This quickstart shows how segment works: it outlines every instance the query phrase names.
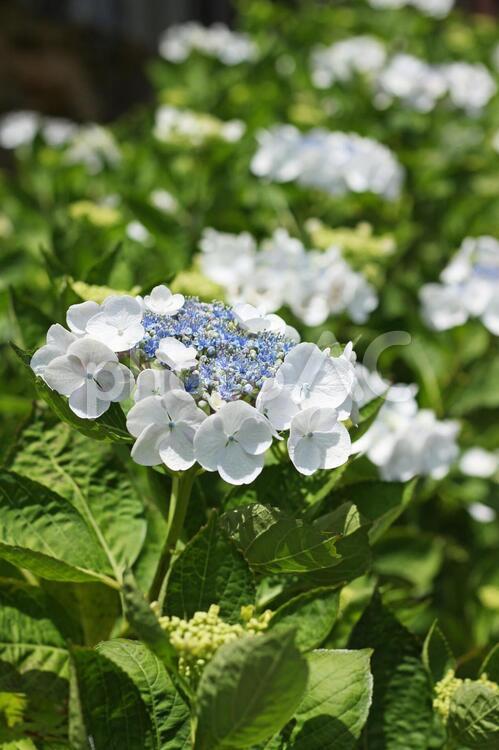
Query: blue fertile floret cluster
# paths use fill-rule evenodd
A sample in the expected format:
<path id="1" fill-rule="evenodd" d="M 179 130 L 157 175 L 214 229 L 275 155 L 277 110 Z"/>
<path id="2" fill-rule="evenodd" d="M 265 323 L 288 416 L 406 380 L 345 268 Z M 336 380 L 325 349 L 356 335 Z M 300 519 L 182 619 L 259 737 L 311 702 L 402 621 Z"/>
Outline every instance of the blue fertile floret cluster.
<path id="1" fill-rule="evenodd" d="M 153 359 L 162 338 L 174 337 L 184 344 L 197 350 L 199 366 L 185 377 L 185 389 L 193 395 L 201 397 L 216 391 L 226 402 L 241 397 L 242 393 L 252 397 L 260 390 L 265 379 L 274 376 L 285 356 L 296 344 L 281 334 L 268 331 L 253 334 L 241 327 L 230 307 L 221 302 L 204 303 L 195 298 L 187 298 L 181 310 L 173 316 L 163 316 L 147 313 L 142 322 L 146 332 L 140 348 L 147 359 Z"/>

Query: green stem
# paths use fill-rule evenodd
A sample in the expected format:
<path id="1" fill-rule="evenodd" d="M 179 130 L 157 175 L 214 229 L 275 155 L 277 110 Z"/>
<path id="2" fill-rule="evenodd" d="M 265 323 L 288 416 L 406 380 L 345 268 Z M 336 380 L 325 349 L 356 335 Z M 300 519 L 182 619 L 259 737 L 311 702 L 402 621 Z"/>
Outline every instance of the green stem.
<path id="1" fill-rule="evenodd" d="M 149 594 L 149 600 L 154 601 L 158 599 L 165 577 L 168 572 L 179 539 L 182 532 L 196 471 L 193 467 L 191 470 L 175 475 L 172 479 L 172 484 L 168 517 L 166 538 Z"/>

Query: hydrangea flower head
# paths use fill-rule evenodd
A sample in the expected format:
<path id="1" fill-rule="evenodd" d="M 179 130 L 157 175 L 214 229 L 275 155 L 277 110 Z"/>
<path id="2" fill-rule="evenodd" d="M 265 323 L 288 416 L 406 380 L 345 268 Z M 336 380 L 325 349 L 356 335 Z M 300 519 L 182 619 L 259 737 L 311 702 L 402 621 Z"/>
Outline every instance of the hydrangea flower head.
<path id="1" fill-rule="evenodd" d="M 331 357 L 328 349 L 321 351 L 315 344 L 299 343 L 299 335 L 278 316 L 249 305 L 229 306 L 222 302 L 201 302 L 198 298 L 172 294 L 168 288 L 160 285 L 144 298 L 113 294 L 100 304 L 91 301 L 71 306 L 66 316 L 70 332 L 60 325 L 50 328 L 46 344 L 32 358 L 31 367 L 52 388 L 69 399 L 69 406 L 81 418 L 94 419 L 103 414 L 112 401 L 126 401 L 133 394 L 134 404 L 127 413 L 127 428 L 136 440 L 131 455 L 138 464 L 151 466 L 163 463 L 171 472 L 185 471 L 196 463 L 206 471 L 217 471 L 224 480 L 237 485 L 252 482 L 264 467 L 264 455 L 282 430 L 290 430 L 289 455 L 298 471 L 309 474 L 318 469 L 336 467 L 347 460 L 350 450 L 350 437 L 341 423 L 352 411 L 355 376 L 350 349 L 338 357 Z M 310 430 L 304 431 L 303 424 L 310 422 Z"/>

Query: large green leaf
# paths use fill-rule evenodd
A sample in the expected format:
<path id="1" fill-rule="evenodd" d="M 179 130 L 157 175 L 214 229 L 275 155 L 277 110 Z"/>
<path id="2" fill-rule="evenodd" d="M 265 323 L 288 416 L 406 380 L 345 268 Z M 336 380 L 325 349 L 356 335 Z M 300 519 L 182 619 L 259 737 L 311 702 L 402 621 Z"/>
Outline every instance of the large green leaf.
<path id="1" fill-rule="evenodd" d="M 76 647 L 71 650 L 78 696 L 85 732 L 89 746 L 97 748 L 107 748 L 111 750 L 151 750 L 158 746 L 154 744 L 152 724 L 139 690 L 127 673 L 104 655 L 94 650 Z"/>
<path id="2" fill-rule="evenodd" d="M 69 500 L 78 510 L 99 537 L 114 571 L 133 564 L 139 554 L 146 532 L 143 503 L 126 467 L 109 444 L 96 442 L 71 429 L 68 425 L 58 423 L 50 413 L 38 411 L 23 431 L 11 455 L 10 469 L 39 482 Z"/>
<path id="3" fill-rule="evenodd" d="M 220 528 L 216 514 L 212 514 L 207 526 L 200 530 L 173 564 L 168 580 L 164 608 L 166 613 L 188 619 L 192 617 L 196 611 L 207 611 L 211 604 L 219 604 L 221 617 L 230 622 L 239 621 L 241 607 L 255 602 L 255 586 L 252 573 L 245 559 Z"/>
<path id="4" fill-rule="evenodd" d="M 114 586 L 118 585 L 110 577 L 112 569 L 95 533 L 69 501 L 40 484 L 12 472 L 0 470 L 0 513 L 2 520 L 0 531 L 0 557 L 29 570 L 41 577 L 55 580 L 78 581 L 100 580 Z"/>
<path id="5" fill-rule="evenodd" d="M 491 688 L 478 681 L 461 685 L 452 696 L 447 726 L 448 734 L 455 744 L 478 750 L 495 750 L 499 745 L 499 690 Z"/>
<path id="6" fill-rule="evenodd" d="M 205 669 L 199 684 L 196 700 L 197 728 L 194 750 L 230 750 L 249 747 L 263 741 L 281 729 L 293 715 L 305 691 L 308 674 L 307 661 L 301 656 L 294 643 L 294 631 L 289 631 L 244 638 L 228 644 L 221 648 Z"/>
<path id="7" fill-rule="evenodd" d="M 190 727 L 190 711 L 176 690 L 161 661 L 147 648 L 139 642 L 122 639 L 116 639 L 99 644 L 97 651 L 102 654 L 117 665 L 120 669 L 128 675 L 138 689 L 149 715 L 151 723 L 151 737 L 153 750 L 182 750 L 189 747 Z"/>
<path id="8" fill-rule="evenodd" d="M 6 696 L 23 696 L 23 709 L 18 721 L 12 722 L 2 733 L 2 711 L 0 707 L 0 740 L 18 741 L 28 735 L 47 740 L 51 738 L 58 741 L 64 740 L 67 733 L 65 707 L 68 695 L 68 662 L 67 639 L 77 640 L 80 636 L 68 621 L 62 609 L 40 589 L 23 583 L 5 581 L 0 584 L 0 693 Z"/>
<path id="9" fill-rule="evenodd" d="M 373 680 L 370 670 L 371 650 L 365 649 L 357 651 L 342 650 L 338 651 L 321 650 L 312 652 L 308 658 L 310 674 L 306 692 L 294 715 L 294 724 L 289 741 L 285 744 L 286 750 L 351 750 L 356 747 L 363 727 L 367 719 L 372 698 Z"/>
<path id="10" fill-rule="evenodd" d="M 120 406 L 113 402 L 110 407 L 102 416 L 95 420 L 78 418 L 71 410 L 66 399 L 48 387 L 40 377 L 36 376 L 29 364 L 31 358 L 29 354 L 12 344 L 13 349 L 25 367 L 25 371 L 28 375 L 38 396 L 46 402 L 59 419 L 86 436 L 96 440 L 123 443 L 129 443 L 133 441 L 126 427 L 126 418 Z"/>
<path id="11" fill-rule="evenodd" d="M 339 607 L 339 590 L 320 588 L 300 595 L 285 603 L 274 614 L 271 621 L 272 631 L 277 632 L 294 627 L 296 631 L 295 643 L 300 650 L 308 651 L 321 645 L 329 634 L 335 622 Z"/>
<path id="12" fill-rule="evenodd" d="M 427 750 L 433 719 L 429 678 L 420 657 L 421 647 L 415 637 L 399 623 L 389 610 L 384 607 L 379 596 L 376 592 L 373 599 L 353 631 L 350 641 L 351 648 L 373 648 L 372 669 L 374 680 L 373 704 L 365 731 L 365 744 L 371 750 Z"/>

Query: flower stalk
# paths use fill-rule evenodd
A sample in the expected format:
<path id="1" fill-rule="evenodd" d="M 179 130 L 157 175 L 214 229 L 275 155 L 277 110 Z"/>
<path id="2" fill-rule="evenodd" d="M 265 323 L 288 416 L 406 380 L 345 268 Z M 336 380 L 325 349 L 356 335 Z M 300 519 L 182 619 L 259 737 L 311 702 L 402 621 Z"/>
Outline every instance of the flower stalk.
<path id="1" fill-rule="evenodd" d="M 197 467 L 193 466 L 190 470 L 173 475 L 167 524 L 167 531 L 164 545 L 149 594 L 150 602 L 158 599 L 166 576 L 169 570 L 183 527 L 195 477 L 197 473 Z"/>

